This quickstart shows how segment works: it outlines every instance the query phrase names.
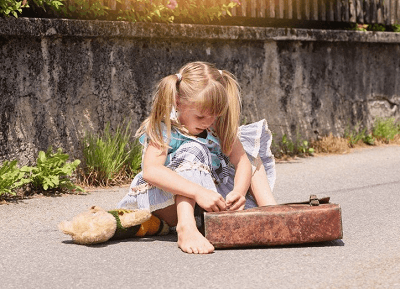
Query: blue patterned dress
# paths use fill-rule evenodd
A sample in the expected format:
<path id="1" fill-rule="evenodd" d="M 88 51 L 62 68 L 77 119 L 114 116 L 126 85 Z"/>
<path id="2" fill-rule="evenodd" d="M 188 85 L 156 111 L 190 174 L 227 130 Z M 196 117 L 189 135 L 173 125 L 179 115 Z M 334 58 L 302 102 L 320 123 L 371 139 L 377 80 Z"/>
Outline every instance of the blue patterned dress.
<path id="1" fill-rule="evenodd" d="M 211 129 L 207 129 L 207 135 L 205 138 L 190 136 L 183 133 L 178 130 L 173 128 L 171 134 L 166 162 L 165 166 L 176 172 L 183 177 L 204 187 L 219 193 L 225 198 L 228 193 L 233 189 L 234 183 L 235 169 L 229 161 L 228 157 L 222 153 L 218 137 Z M 265 168 L 271 189 L 273 190 L 276 176 L 275 167 L 275 161 L 270 149 L 272 136 L 265 119 L 261 121 L 240 127 L 238 136 L 243 146 L 252 165 L 253 171 L 262 163 Z M 175 199 L 173 194 L 162 190 L 148 183 L 143 179 L 142 172 L 135 176 L 132 182 L 128 194 L 118 203 L 118 208 L 158 210 L 169 206 L 175 203 Z M 257 206 L 255 200 L 249 192 L 246 196 L 246 202 L 245 209 Z M 139 140 L 143 147 L 143 156 L 149 143 L 145 134 Z M 167 140 L 166 131 L 163 138 Z"/>

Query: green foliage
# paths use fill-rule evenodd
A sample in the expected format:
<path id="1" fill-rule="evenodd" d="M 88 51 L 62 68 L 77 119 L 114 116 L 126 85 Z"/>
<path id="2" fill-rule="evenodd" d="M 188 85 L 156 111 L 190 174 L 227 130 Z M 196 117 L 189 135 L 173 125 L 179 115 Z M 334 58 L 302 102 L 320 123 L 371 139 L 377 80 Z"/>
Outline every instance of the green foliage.
<path id="1" fill-rule="evenodd" d="M 393 140 L 395 136 L 396 135 L 400 133 L 400 128 L 399 130 L 400 123 L 396 123 L 396 122 L 393 116 L 392 118 L 386 118 L 388 119 L 381 118 L 377 118 L 374 123 L 373 128 L 373 136 L 380 140 L 382 140 L 387 143 L 391 140 Z"/>
<path id="2" fill-rule="evenodd" d="M 298 149 L 301 154 L 306 155 L 312 155 L 314 152 L 314 148 L 310 147 L 309 142 L 305 140 L 302 140 L 298 145 Z"/>
<path id="3" fill-rule="evenodd" d="M 15 0 L 0 0 L 0 15 L 11 16 L 11 15 L 17 18 L 23 11 L 22 9 L 25 8 L 30 8 L 29 2 L 30 3 L 34 6 L 38 7 L 45 11 L 47 7 L 55 11 L 62 11 L 60 10 L 63 4 L 61 1 L 53 0 L 28 0 L 19 1 Z"/>
<path id="4" fill-rule="evenodd" d="M 367 30 L 370 31 L 386 31 L 386 26 L 381 24 L 369 24 Z"/>
<path id="5" fill-rule="evenodd" d="M 58 149 L 56 153 L 52 153 L 52 148 L 49 148 L 47 152 L 40 151 L 37 160 L 36 166 L 32 167 L 25 166 L 19 169 L 17 165 L 17 160 L 11 161 L 5 161 L 0 168 L 0 197 L 4 197 L 6 195 L 16 195 L 15 190 L 22 188 L 25 186 L 30 186 L 35 191 L 45 191 L 53 189 L 63 189 L 83 191 L 83 189 L 73 184 L 69 178 L 76 169 L 80 162 L 78 159 L 71 163 L 67 163 L 69 156 L 62 153 L 62 149 Z"/>
<path id="6" fill-rule="evenodd" d="M 141 169 L 142 155 L 142 146 L 137 139 L 132 143 L 132 145 L 130 144 L 131 148 L 128 155 L 126 162 L 127 166 L 127 172 L 126 170 L 127 175 L 130 179 L 134 177 L 137 173 L 139 173 Z"/>
<path id="7" fill-rule="evenodd" d="M 83 141 L 84 145 L 83 153 L 84 157 L 85 167 L 83 171 L 83 181 L 89 185 L 102 186 L 106 186 L 119 183 L 137 173 L 140 168 L 141 158 L 141 149 L 136 142 L 131 142 L 132 136 L 130 126 L 130 122 L 125 122 L 118 126 L 114 133 L 111 132 L 109 123 L 107 124 L 103 133 L 98 135 L 90 133 L 86 135 Z"/>
<path id="8" fill-rule="evenodd" d="M 277 157 L 289 156 L 302 155 L 312 155 L 314 152 L 314 148 L 312 148 L 308 141 L 304 140 L 303 141 L 299 135 L 298 134 L 296 141 L 294 142 L 290 139 L 288 137 L 285 133 L 282 137 L 281 141 L 280 141 L 276 144 L 274 140 L 273 142 L 273 146 Z"/>
<path id="9" fill-rule="evenodd" d="M 30 182 L 31 181 L 25 178 L 26 173 L 24 172 L 25 166 L 20 170 L 17 166 L 17 160 L 15 160 L 10 162 L 6 160 L 0 168 L 0 196 L 6 194 L 15 195 L 14 189 L 21 187 L 21 186 Z"/>
<path id="10" fill-rule="evenodd" d="M 395 32 L 400 32 L 400 25 L 398 24 L 391 25 L 375 24 L 366 24 L 354 23 L 353 25 L 352 23 L 349 29 L 349 30 L 364 31 L 377 31 L 384 32 L 382 31 Z"/>
<path id="11" fill-rule="evenodd" d="M 22 9 L 23 5 L 22 1 L 10 0 L 0 0 L 0 15 L 3 15 L 8 16 L 13 15 L 14 17 L 18 17 L 18 13 L 22 13 Z"/>
<path id="12" fill-rule="evenodd" d="M 71 176 L 80 163 L 80 160 L 76 160 L 71 163 L 67 161 L 70 155 L 62 153 L 62 149 L 60 147 L 55 154 L 51 147 L 45 152 L 40 150 L 35 167 L 25 167 L 20 170 L 29 173 L 29 177 L 32 187 L 36 190 L 45 191 L 49 189 L 59 188 L 63 189 L 83 191 L 83 189 L 73 184 L 67 176 Z"/>
<path id="13" fill-rule="evenodd" d="M 393 32 L 400 32 L 400 25 L 399 24 L 395 24 L 391 26 L 393 27 L 392 28 Z"/>
<path id="14" fill-rule="evenodd" d="M 189 0 L 170 0 L 168 4 L 161 0 L 139 0 L 132 2 L 131 10 L 121 10 L 118 16 L 118 20 L 122 20 L 134 22 L 176 22 L 207 23 L 211 21 L 219 19 L 225 15 L 231 16 L 230 9 L 236 6 L 238 4 L 229 0 L 215 1 L 214 3 L 208 2 L 206 6 L 205 1 Z"/>
<path id="15" fill-rule="evenodd" d="M 72 1 L 60 0 L 25 0 L 21 1 L 15 0 L 0 0 L 0 15 L 12 15 L 16 17 L 23 12 L 22 8 L 29 8 L 29 3 L 33 6 L 42 10 L 49 15 L 57 15 L 57 17 L 64 17 L 76 19 L 120 20 L 134 22 L 163 22 L 165 23 L 178 22 L 207 23 L 225 16 L 226 15 L 231 16 L 230 9 L 238 5 L 237 1 L 223 0 L 205 3 L 205 1 L 191 0 L 172 0 L 168 1 L 160 0 L 132 0 L 126 7 L 126 0 L 116 0 L 116 10 L 111 10 L 106 1 L 96 0 L 91 1 L 85 0 L 76 0 Z"/>
<path id="16" fill-rule="evenodd" d="M 104 5 L 99 1 L 75 0 L 69 3 L 61 8 L 61 10 L 66 17 L 80 19 L 96 19 L 101 18 L 108 15 L 109 7 Z"/>
<path id="17" fill-rule="evenodd" d="M 344 137 L 347 139 L 350 147 L 355 147 L 355 145 L 361 141 L 366 144 L 370 145 L 374 145 L 375 141 L 375 139 L 372 135 L 371 133 L 368 133 L 366 128 L 362 129 L 360 127 L 361 123 L 357 123 L 351 130 L 349 127 L 346 128 Z"/>
<path id="18" fill-rule="evenodd" d="M 374 145 L 375 143 L 375 139 L 371 133 L 367 133 L 369 134 L 365 134 L 363 138 L 363 142 L 366 144 L 370 145 Z"/>

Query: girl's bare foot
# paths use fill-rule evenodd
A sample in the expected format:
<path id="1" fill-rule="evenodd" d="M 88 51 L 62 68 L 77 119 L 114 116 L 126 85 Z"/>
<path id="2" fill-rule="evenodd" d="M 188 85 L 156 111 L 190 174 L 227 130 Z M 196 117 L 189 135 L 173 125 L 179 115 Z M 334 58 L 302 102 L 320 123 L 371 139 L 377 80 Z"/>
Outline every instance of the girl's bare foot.
<path id="1" fill-rule="evenodd" d="M 178 241 L 178 245 L 180 249 L 184 252 L 191 254 L 204 254 L 213 253 L 214 249 L 213 245 L 199 232 L 196 226 L 188 225 L 179 225 L 179 223 L 177 227 Z"/>

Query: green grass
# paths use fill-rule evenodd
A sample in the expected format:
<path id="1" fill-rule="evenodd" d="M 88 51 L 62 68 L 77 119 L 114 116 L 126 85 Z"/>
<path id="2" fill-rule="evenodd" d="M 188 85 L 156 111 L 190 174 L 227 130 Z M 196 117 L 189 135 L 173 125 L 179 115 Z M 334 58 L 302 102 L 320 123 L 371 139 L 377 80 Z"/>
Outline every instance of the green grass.
<path id="1" fill-rule="evenodd" d="M 382 141 L 386 143 L 389 143 L 389 141 L 394 139 L 397 134 L 400 134 L 400 122 L 396 122 L 393 116 L 392 118 L 388 118 L 386 119 L 382 118 L 378 118 L 375 120 L 372 132 L 373 136 Z"/>
<path id="2" fill-rule="evenodd" d="M 277 159 L 298 156 L 305 156 L 312 155 L 314 152 L 319 153 L 343 153 L 348 152 L 350 148 L 352 148 L 364 145 L 378 145 L 381 143 L 400 143 L 400 122 L 396 122 L 394 117 L 390 118 L 377 118 L 374 123 L 370 131 L 366 128 L 362 128 L 360 123 L 359 123 L 352 127 L 348 126 L 345 130 L 343 137 L 335 137 L 331 134 L 316 141 L 309 142 L 302 139 L 299 135 L 295 138 L 298 140 L 292 141 L 285 133 L 280 141 L 273 140 L 272 149 Z"/>
<path id="3" fill-rule="evenodd" d="M 369 145 L 374 145 L 375 143 L 375 139 L 372 134 L 368 132 L 366 128 L 362 129 L 361 130 L 360 123 L 359 123 L 352 128 L 348 126 L 345 130 L 344 138 L 348 140 L 348 143 L 351 148 L 355 147 L 359 142 L 362 142 Z"/>
<path id="4" fill-rule="evenodd" d="M 132 141 L 132 136 L 130 122 L 124 122 L 116 128 L 115 132 L 112 132 L 109 124 L 107 124 L 103 133 L 99 134 L 88 133 L 83 140 L 84 146 L 83 152 L 84 160 L 84 165 L 81 171 L 81 177 L 84 184 L 91 186 L 104 186 L 115 185 L 125 183 L 137 173 L 140 168 L 141 158 L 141 149 L 136 141 Z"/>
<path id="5" fill-rule="evenodd" d="M 303 156 L 312 155 L 314 152 L 314 148 L 311 147 L 309 142 L 308 141 L 303 139 L 298 134 L 295 141 L 291 140 L 286 134 L 284 134 L 281 140 L 277 142 L 276 143 L 273 139 L 272 148 L 276 157 L 279 158 L 287 156 L 294 156 L 298 155 Z"/>

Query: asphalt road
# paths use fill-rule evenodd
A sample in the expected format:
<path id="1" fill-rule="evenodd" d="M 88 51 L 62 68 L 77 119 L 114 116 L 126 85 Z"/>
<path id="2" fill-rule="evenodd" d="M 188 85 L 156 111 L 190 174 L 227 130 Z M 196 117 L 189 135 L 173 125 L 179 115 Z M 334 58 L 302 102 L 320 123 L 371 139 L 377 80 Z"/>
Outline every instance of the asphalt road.
<path id="1" fill-rule="evenodd" d="M 344 239 L 320 244 L 270 248 L 219 250 L 209 255 L 190 255 L 182 253 L 176 244 L 176 235 L 142 239 L 133 239 L 93 246 L 74 245 L 68 237 L 57 230 L 57 223 L 70 218 L 95 204 L 111 210 L 126 192 L 126 188 L 95 191 L 88 195 L 72 195 L 24 200 L 16 204 L 0 205 L 0 288 L 303 288 L 400 288 L 400 145 L 359 150 L 349 154 L 311 157 L 277 165 L 278 177 L 274 193 L 279 203 L 307 200 L 310 194 L 332 197 L 330 201 L 341 204 L 344 232 Z"/>

